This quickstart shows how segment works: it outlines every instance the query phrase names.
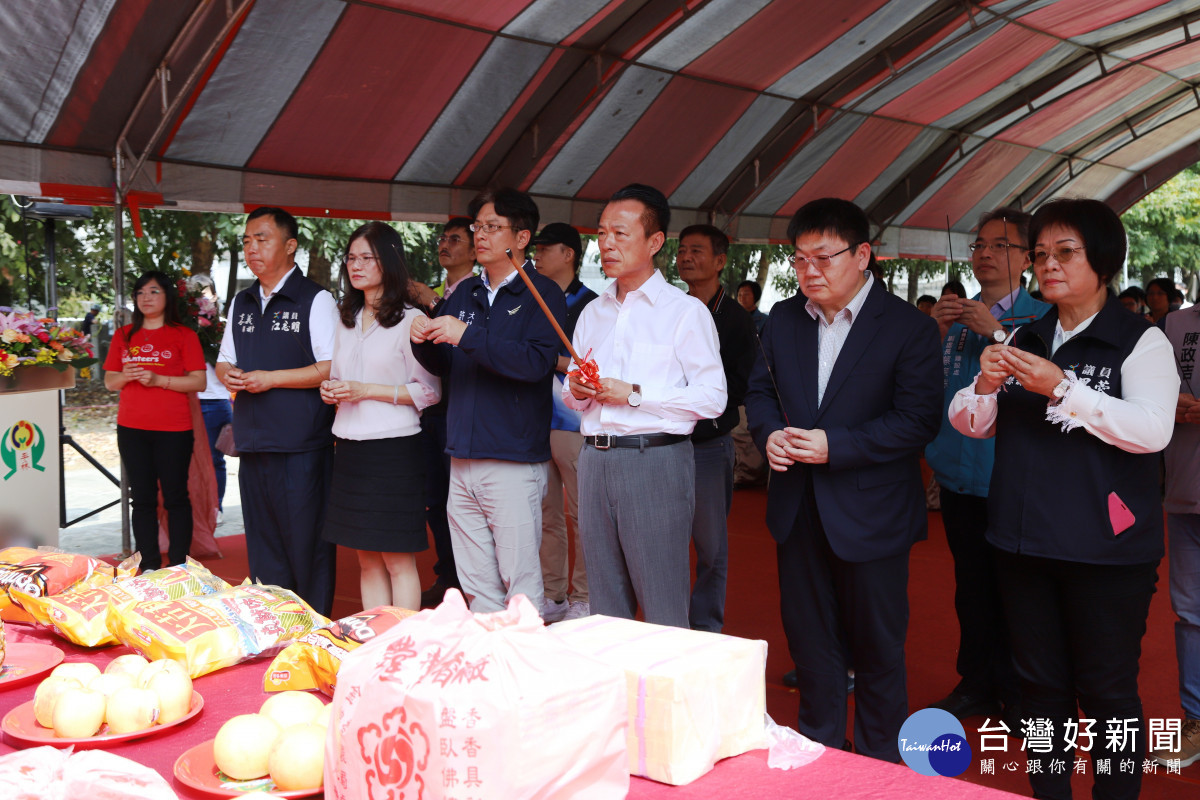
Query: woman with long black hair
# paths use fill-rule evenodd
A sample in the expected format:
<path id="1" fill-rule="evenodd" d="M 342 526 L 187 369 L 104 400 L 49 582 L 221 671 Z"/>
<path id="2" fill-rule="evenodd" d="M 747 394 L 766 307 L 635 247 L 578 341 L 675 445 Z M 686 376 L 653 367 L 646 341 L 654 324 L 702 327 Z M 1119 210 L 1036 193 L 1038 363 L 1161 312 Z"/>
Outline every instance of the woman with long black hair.
<path id="1" fill-rule="evenodd" d="M 185 562 L 192 540 L 192 511 L 188 490 L 188 471 L 193 449 L 193 425 L 187 394 L 205 389 L 205 364 L 198 335 L 183 324 L 179 314 L 179 295 L 175 283 L 161 271 L 148 271 L 135 282 L 133 321 L 115 332 L 104 366 L 106 389 L 120 392 L 117 425 L 118 448 L 130 483 L 133 534 L 143 570 L 159 569 L 163 564 L 158 542 L 157 497 L 160 486 L 168 520 L 168 566 Z"/>
<path id="2" fill-rule="evenodd" d="M 364 609 L 386 604 L 419 609 L 421 589 L 414 554 L 428 547 L 425 518 L 425 463 L 420 437 L 420 411 L 440 400 L 440 382 L 413 358 L 409 334 L 413 319 L 420 314 L 404 258 L 402 241 L 395 230 L 381 222 L 369 222 L 354 231 L 347 246 L 341 278 L 342 294 L 330 379 L 321 384 L 321 399 L 338 407 L 333 427 L 335 442 L 333 476 L 323 538 L 359 551 L 361 593 Z"/>

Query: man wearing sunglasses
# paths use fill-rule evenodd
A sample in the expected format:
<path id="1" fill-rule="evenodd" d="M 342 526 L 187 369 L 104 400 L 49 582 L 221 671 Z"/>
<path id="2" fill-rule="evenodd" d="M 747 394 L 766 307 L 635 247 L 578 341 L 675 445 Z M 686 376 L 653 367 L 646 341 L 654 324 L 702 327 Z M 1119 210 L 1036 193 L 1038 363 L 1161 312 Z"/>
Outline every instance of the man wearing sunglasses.
<path id="1" fill-rule="evenodd" d="M 916 308 L 893 295 L 871 273 L 873 257 L 866 214 L 850 201 L 827 197 L 804 205 L 793 216 L 787 233 L 796 250 L 792 259 L 803 293 L 774 305 L 762 338 L 763 353 L 753 368 L 745 403 L 751 432 L 774 473 L 768 489 L 767 525 L 776 542 L 782 616 L 800 692 L 799 732 L 829 747 L 843 748 L 847 724 L 847 669 L 855 669 L 854 749 L 861 754 L 894 762 L 899 760 L 897 736 L 908 714 L 904 649 L 908 617 L 908 557 L 912 544 L 926 536 L 926 510 L 919 455 L 939 429 L 941 374 L 936 324 Z"/>
<path id="2" fill-rule="evenodd" d="M 476 258 L 484 271 L 463 281 L 439 308 L 436 318 L 417 317 L 411 331 L 414 355 L 431 373 L 441 376 L 448 397 L 446 453 L 451 457 L 448 519 L 459 580 L 473 612 L 501 611 L 515 594 L 524 594 L 539 609 L 544 598 L 540 558 L 541 508 L 547 482 L 547 463 L 550 459 L 551 383 L 561 341 L 509 259 L 507 251 L 522 260 L 539 221 L 539 210 L 529 195 L 510 188 L 476 196 L 470 206 Z M 554 282 L 537 273 L 528 259 L 523 266 L 560 325 L 566 320 L 564 295 Z"/>
<path id="3" fill-rule="evenodd" d="M 941 488 L 941 508 L 948 544 L 955 562 L 955 607 L 961 631 L 956 666 L 961 679 L 948 696 L 932 704 L 962 719 L 982 714 L 994 718 L 1000 713 L 1012 732 L 1020 731 L 1018 685 L 996 580 L 993 550 L 985 538 L 988 522 L 987 499 L 994 457 L 994 439 L 973 439 L 956 432 L 943 412 L 940 432 L 925 454 Z M 1021 275 L 1029 265 L 1029 214 L 1008 207 L 985 213 L 979 223 L 976 239 L 971 245 L 972 271 L 982 290 L 972 300 L 946 294 L 933 308 L 942 338 L 944 386 L 943 410 L 961 388 L 971 384 L 980 370 L 980 355 L 989 344 L 1005 341 L 1014 328 L 1040 318 L 1051 306 L 1032 298 L 1021 285 Z"/>

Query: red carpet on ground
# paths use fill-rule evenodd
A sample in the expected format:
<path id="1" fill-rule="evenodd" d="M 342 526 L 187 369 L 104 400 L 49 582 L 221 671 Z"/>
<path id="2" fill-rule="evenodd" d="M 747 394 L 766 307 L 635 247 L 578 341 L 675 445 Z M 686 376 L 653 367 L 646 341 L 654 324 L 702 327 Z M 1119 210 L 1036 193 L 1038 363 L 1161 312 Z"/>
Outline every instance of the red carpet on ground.
<path id="1" fill-rule="evenodd" d="M 768 641 L 767 709 L 779 724 L 795 727 L 799 703 L 798 693 L 781 685 L 781 676 L 792 667 L 781 624 L 774 544 L 764 526 L 766 490 L 738 490 L 729 520 L 730 562 L 725 633 Z M 929 539 L 913 547 L 910 565 L 910 622 L 907 645 L 909 705 L 915 711 L 946 695 L 959 679 L 954 667 L 958 634 L 953 602 L 954 585 L 952 563 L 939 513 L 929 513 Z M 1169 600 L 1166 563 L 1164 559 L 1142 649 L 1140 689 L 1147 718 L 1178 718 L 1180 714 L 1172 613 Z M 975 717 L 964 723 L 975 758 L 963 781 L 1030 796 L 1020 741 L 1009 738 L 1008 752 L 980 753 L 977 729 L 984 719 Z M 1162 769 L 1145 776 L 1141 797 L 1145 800 L 1164 800 L 1200 796 L 1200 767 L 1200 763 L 1171 776 Z M 361 610 L 356 553 L 339 547 L 334 617 L 341 617 Z M 248 574 L 243 537 L 221 538 L 222 559 L 205 562 L 214 572 L 230 582 L 238 582 Z M 435 557 L 431 549 L 417 556 L 424 586 L 432 583 Z M 1091 776 L 1075 776 L 1072 784 L 1076 798 L 1090 797 Z M 981 754 L 994 761 L 995 774 L 980 774 Z"/>

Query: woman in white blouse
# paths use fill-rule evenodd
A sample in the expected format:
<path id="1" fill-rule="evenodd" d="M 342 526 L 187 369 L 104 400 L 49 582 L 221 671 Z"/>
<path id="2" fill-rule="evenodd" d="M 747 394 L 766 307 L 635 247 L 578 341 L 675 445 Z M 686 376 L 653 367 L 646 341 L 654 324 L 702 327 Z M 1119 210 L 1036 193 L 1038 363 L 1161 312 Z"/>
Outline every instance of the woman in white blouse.
<path id="1" fill-rule="evenodd" d="M 337 329 L 330 378 L 320 386 L 323 401 L 338 406 L 334 423 L 335 451 L 332 482 L 323 538 L 357 550 L 361 568 L 361 592 L 364 609 L 388 604 L 418 610 L 421 590 L 414 554 L 426 548 L 424 459 L 420 439 L 420 412 L 440 399 L 440 381 L 422 368 L 412 355 L 409 331 L 417 310 L 398 232 L 382 222 L 370 222 L 354 231 L 348 244 L 341 277 L 342 298 L 339 304 L 341 324 Z"/>
<path id="2" fill-rule="evenodd" d="M 1093 200 L 1063 199 L 1041 206 L 1031 220 L 1032 262 L 1041 290 L 1054 309 L 983 352 L 979 377 L 954 397 L 948 412 L 954 428 L 975 438 L 995 437 L 995 457 L 988 502 L 988 540 L 995 548 L 998 579 L 1022 690 L 1021 719 L 1038 721 L 1024 735 L 1040 744 L 1027 748 L 1030 782 L 1037 798 L 1070 798 L 1073 761 L 1090 742 L 1094 768 L 1107 759 L 1109 770 L 1093 769 L 1097 797 L 1136 798 L 1139 793 L 1147 730 L 1138 693 L 1138 659 L 1163 548 L 1164 517 L 1159 485 L 1159 455 L 1171 438 L 1179 384 L 1171 348 L 1162 330 L 1124 308 L 1106 287 L 1126 258 L 1126 236 L 1119 218 L 1106 204 Z"/>

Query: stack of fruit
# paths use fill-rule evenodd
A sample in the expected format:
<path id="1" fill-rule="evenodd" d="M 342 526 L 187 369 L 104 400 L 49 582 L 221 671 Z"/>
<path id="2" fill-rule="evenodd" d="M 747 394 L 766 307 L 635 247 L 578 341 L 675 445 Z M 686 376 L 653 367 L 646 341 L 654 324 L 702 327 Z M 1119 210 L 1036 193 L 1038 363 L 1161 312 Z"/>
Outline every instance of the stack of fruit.
<path id="1" fill-rule="evenodd" d="M 118 657 L 108 664 L 103 673 L 91 662 L 71 662 L 59 664 L 35 691 L 34 712 L 37 723 L 42 727 L 52 728 L 58 738 L 87 738 L 100 734 L 121 735 L 175 722 L 190 712 L 193 691 L 191 678 L 180 664 L 168 659 L 149 662 L 140 655 L 131 654 Z"/>
<path id="2" fill-rule="evenodd" d="M 285 691 L 266 700 L 258 713 L 235 716 L 222 725 L 213 743 L 213 758 L 218 769 L 231 779 L 238 781 L 253 780 L 269 776 L 279 790 L 294 791 L 320 788 L 322 784 L 325 741 L 331 706 L 325 705 L 317 695 L 298 691 Z"/>

